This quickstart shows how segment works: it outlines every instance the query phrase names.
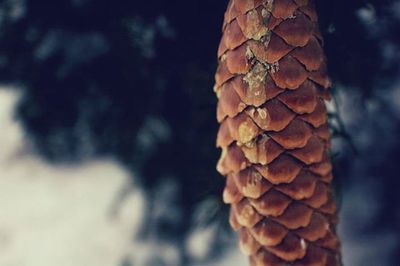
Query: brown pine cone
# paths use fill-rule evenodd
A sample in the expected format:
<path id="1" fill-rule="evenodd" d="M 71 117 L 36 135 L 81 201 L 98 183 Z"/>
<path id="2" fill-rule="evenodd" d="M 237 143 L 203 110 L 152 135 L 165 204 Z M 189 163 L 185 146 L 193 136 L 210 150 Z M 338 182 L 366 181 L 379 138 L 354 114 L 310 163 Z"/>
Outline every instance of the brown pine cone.
<path id="1" fill-rule="evenodd" d="M 218 97 L 217 118 L 220 125 L 216 145 L 223 150 L 216 169 L 227 178 L 223 196 L 224 203 L 231 204 L 230 224 L 239 234 L 241 251 L 250 256 L 250 264 L 258 266 L 280 266 L 287 265 L 306 266 L 341 265 L 339 241 L 335 229 L 337 222 L 336 206 L 331 187 L 332 167 L 328 152 L 330 144 L 330 133 L 327 123 L 327 113 L 324 100 L 330 100 L 328 89 L 330 82 L 326 72 L 326 61 L 322 47 L 322 37 L 319 31 L 317 15 L 312 0 L 230 0 L 223 24 L 223 34 L 218 51 L 219 64 L 215 77 L 216 82 L 214 89 Z"/>

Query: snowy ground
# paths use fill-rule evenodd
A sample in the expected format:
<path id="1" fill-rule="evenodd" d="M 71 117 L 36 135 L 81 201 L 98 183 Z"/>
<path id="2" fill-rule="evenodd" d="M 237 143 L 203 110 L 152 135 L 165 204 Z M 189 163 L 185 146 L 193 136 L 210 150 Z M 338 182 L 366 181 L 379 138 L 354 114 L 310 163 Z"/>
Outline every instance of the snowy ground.
<path id="1" fill-rule="evenodd" d="M 0 266 L 45 266 L 49 265 L 68 266 L 89 266 L 93 265 L 102 266 L 118 265 L 126 254 L 130 252 L 132 236 L 141 219 L 140 213 L 143 206 L 143 198 L 139 192 L 134 193 L 123 203 L 119 213 L 115 216 L 111 216 L 110 212 L 116 194 L 128 180 L 128 173 L 116 163 L 111 160 L 91 161 L 75 167 L 52 166 L 42 161 L 29 152 L 18 123 L 12 120 L 12 111 L 17 95 L 12 91 L 0 90 L 0 124 L 2 129 L 0 133 L 0 188 Z"/>

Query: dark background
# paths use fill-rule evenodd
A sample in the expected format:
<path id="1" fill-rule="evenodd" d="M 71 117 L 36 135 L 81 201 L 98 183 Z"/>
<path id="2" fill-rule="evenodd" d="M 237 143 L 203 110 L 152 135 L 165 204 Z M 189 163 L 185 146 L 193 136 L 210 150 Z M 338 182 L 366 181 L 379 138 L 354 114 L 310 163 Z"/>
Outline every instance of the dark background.
<path id="1" fill-rule="evenodd" d="M 0 83 L 16 85 L 22 92 L 22 98 L 18 105 L 17 114 L 38 153 L 51 163 L 72 165 L 93 157 L 112 156 L 129 169 L 135 177 L 131 186 L 141 186 L 154 201 L 150 202 L 139 238 L 154 237 L 158 240 L 178 246 L 183 266 L 190 265 L 194 259 L 188 252 L 186 242 L 188 235 L 194 230 L 212 225 L 218 228 L 210 253 L 203 258 L 195 258 L 209 264 L 234 244 L 227 229 L 226 208 L 219 200 L 224 181 L 214 170 L 219 153 L 215 146 L 216 129 L 215 110 L 216 98 L 212 90 L 216 61 L 216 53 L 226 1 L 205 0 L 177 1 L 35 0 L 0 0 Z M 323 33 L 335 98 L 330 115 L 334 136 L 334 154 L 336 185 L 342 211 L 342 231 L 345 255 L 361 249 L 367 251 L 360 265 L 383 266 L 400 264 L 400 207 L 398 165 L 400 154 L 400 82 L 399 75 L 400 41 L 400 1 L 391 0 L 357 1 L 317 1 L 321 27 Z M 162 200 L 168 210 L 161 214 L 154 209 Z M 161 257 L 150 261 L 148 265 L 164 265 Z M 121 192 L 121 199 L 128 193 L 128 189 Z M 167 193 L 167 201 L 159 195 Z M 128 261 L 122 261 L 121 265 L 130 265 Z"/>

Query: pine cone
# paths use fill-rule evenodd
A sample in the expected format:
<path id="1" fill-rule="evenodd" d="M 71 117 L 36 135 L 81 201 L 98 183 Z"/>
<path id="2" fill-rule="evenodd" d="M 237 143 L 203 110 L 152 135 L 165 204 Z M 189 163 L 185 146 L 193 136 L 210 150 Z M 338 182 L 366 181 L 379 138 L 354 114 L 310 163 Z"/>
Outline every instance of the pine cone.
<path id="1" fill-rule="evenodd" d="M 318 28 L 318 19 L 313 2 L 306 0 L 231 0 L 226 11 L 223 26 L 223 34 L 218 51 L 219 64 L 215 77 L 216 82 L 214 89 L 218 98 L 217 119 L 220 124 L 216 145 L 223 150 L 216 169 L 227 178 L 223 196 L 224 203 L 231 204 L 230 224 L 239 234 L 241 251 L 250 256 L 250 264 L 258 266 L 280 266 L 287 265 L 306 266 L 341 265 L 339 241 L 336 234 L 337 214 L 331 186 L 332 176 L 332 167 L 328 152 L 330 145 L 330 133 L 327 123 L 327 113 L 324 100 L 330 100 L 329 90 L 330 82 L 326 72 L 326 61 L 322 48 L 322 37 Z"/>

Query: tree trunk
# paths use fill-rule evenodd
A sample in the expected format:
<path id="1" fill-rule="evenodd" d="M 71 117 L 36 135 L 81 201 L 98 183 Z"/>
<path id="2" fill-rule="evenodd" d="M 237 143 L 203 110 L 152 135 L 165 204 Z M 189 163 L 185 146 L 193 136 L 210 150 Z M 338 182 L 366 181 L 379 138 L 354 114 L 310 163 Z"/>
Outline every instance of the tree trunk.
<path id="1" fill-rule="evenodd" d="M 328 150 L 330 146 L 330 133 L 327 122 L 327 113 L 324 100 L 330 100 L 328 89 L 330 83 L 326 73 L 326 62 L 322 47 L 322 37 L 318 28 L 318 19 L 313 2 L 304 0 L 231 0 L 226 11 L 223 27 L 223 34 L 218 51 L 218 67 L 215 78 L 216 82 L 214 89 L 218 97 L 217 118 L 220 124 L 216 145 L 223 150 L 216 169 L 227 178 L 223 196 L 224 202 L 231 204 L 230 224 L 239 234 L 241 250 L 250 257 L 250 264 L 260 266 L 291 265 L 306 266 L 341 265 L 339 245 L 335 227 L 337 223 L 336 205 L 331 185 L 332 177 L 332 167 Z"/>

